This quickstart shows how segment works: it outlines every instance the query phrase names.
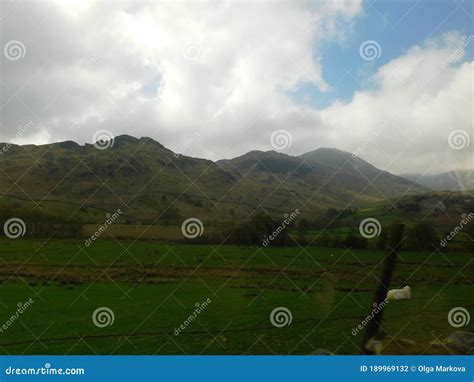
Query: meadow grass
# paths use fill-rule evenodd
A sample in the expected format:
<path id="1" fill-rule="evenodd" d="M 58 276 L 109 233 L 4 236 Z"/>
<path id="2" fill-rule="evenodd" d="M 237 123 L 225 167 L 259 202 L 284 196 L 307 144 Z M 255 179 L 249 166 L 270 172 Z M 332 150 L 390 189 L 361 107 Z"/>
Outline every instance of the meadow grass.
<path id="1" fill-rule="evenodd" d="M 82 241 L 56 240 L 0 240 L 0 276 L 1 282 L 0 325 L 8 321 L 18 308 L 18 304 L 32 298 L 34 302 L 7 329 L 0 333 L 0 349 L 5 354 L 307 354 L 320 347 L 341 354 L 358 354 L 362 335 L 352 336 L 352 331 L 371 310 L 374 291 L 378 281 L 383 252 L 371 250 L 351 250 L 315 247 L 295 247 L 263 248 L 228 245 L 194 245 L 157 243 L 150 241 L 126 241 L 100 240 L 86 248 Z M 401 252 L 392 284 L 393 289 L 407 284 L 412 287 L 412 299 L 407 301 L 393 301 L 388 304 L 384 316 L 383 326 L 386 333 L 426 343 L 455 331 L 448 323 L 447 314 L 452 307 L 471 305 L 474 267 L 469 262 L 472 255 L 459 253 Z M 100 307 L 108 307 L 114 312 L 114 324 L 102 329 L 92 323 L 93 312 Z M 277 306 L 291 310 L 292 324 L 280 328 L 272 326 L 269 315 Z M 196 310 L 196 304 L 208 300 L 212 301 L 178 336 L 173 332 Z"/>

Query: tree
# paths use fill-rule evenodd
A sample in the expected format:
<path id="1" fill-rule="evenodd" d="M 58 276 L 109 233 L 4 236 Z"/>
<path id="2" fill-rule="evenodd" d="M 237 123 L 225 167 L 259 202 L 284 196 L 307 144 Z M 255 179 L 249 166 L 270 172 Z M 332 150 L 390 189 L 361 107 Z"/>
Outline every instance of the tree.
<path id="1" fill-rule="evenodd" d="M 464 247 L 468 250 L 474 250 L 474 221 L 471 221 L 465 228 L 466 237 L 466 241 L 464 243 Z"/>
<path id="2" fill-rule="evenodd" d="M 433 249 L 438 241 L 437 235 L 435 230 L 433 226 L 430 222 L 424 221 L 416 224 L 410 231 L 408 237 L 409 244 L 413 247 L 417 249 Z"/>
<path id="3" fill-rule="evenodd" d="M 161 211 L 160 215 L 160 219 L 165 222 L 170 223 L 174 223 L 179 222 L 180 218 L 181 218 L 181 214 L 178 208 L 172 205 L 169 205 Z"/>
<path id="4" fill-rule="evenodd" d="M 230 241 L 241 244 L 260 245 L 266 246 L 269 245 L 285 245 L 289 243 L 288 226 L 284 226 L 279 222 L 266 215 L 257 215 L 248 221 L 233 228 L 230 233 Z"/>
<path id="5" fill-rule="evenodd" d="M 298 232 L 300 241 L 303 242 L 305 241 L 305 235 L 306 231 L 310 228 L 310 223 L 307 219 L 303 218 L 297 222 L 296 228 Z"/>
<path id="6" fill-rule="evenodd" d="M 343 247 L 357 249 L 365 249 L 367 246 L 367 241 L 364 237 L 356 236 L 354 233 L 350 233 L 341 243 Z"/>

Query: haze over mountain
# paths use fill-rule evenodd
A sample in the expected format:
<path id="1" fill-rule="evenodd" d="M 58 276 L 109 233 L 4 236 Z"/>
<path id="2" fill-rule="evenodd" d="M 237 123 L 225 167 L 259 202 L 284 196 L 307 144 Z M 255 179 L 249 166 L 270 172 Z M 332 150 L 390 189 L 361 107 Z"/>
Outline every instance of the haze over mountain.
<path id="1" fill-rule="evenodd" d="M 262 209 L 269 213 L 291 212 L 297 208 L 303 212 L 323 213 L 328 207 L 347 208 L 366 206 L 383 199 L 423 192 L 427 190 L 408 180 L 378 169 L 352 154 L 335 149 L 323 148 L 295 157 L 273 151 L 253 151 L 237 158 L 215 162 L 208 160 L 178 155 L 152 139 L 124 135 L 116 137 L 112 147 L 102 151 L 89 144 L 82 146 L 70 141 L 39 146 L 31 145 L 20 146 L 12 145 L 0 158 L 1 179 L 0 191 L 9 202 L 21 200 L 39 207 L 62 209 L 60 203 L 78 204 L 76 209 L 93 215 L 99 210 L 112 211 L 118 208 L 129 211 L 135 222 L 151 222 L 161 213 L 163 219 L 175 219 L 180 216 L 204 216 L 210 219 L 234 219 L 245 218 L 256 209 Z"/>
<path id="2" fill-rule="evenodd" d="M 474 170 L 456 170 L 434 175 L 410 174 L 400 175 L 409 180 L 417 183 L 425 187 L 435 191 L 459 191 L 474 190 Z"/>

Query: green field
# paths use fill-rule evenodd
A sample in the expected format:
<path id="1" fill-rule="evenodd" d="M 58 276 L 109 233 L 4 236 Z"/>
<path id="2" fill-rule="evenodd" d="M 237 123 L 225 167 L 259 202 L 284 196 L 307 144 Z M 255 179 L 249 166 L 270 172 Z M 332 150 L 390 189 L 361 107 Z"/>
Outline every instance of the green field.
<path id="1" fill-rule="evenodd" d="M 352 331 L 370 311 L 375 287 L 378 281 L 383 252 L 371 250 L 351 250 L 311 247 L 262 248 L 226 245 L 201 245 L 167 244 L 143 241 L 123 241 L 101 240 L 86 248 L 83 241 L 18 239 L 14 240 L 0 239 L 0 246 L 0 328 L 18 310 L 18 304 L 33 299 L 33 303 L 0 333 L 0 351 L 5 354 L 309 354 L 319 347 L 338 354 L 358 354 L 361 341 L 361 335 L 352 336 Z M 471 254 L 428 252 L 401 252 L 391 287 L 397 288 L 407 284 L 412 287 L 412 300 L 390 301 L 384 315 L 383 327 L 388 335 L 413 340 L 417 350 L 407 349 L 396 340 L 387 342 L 383 353 L 423 352 L 428 354 L 435 352 L 430 343 L 454 331 L 447 321 L 448 312 L 454 307 L 472 308 L 472 283 L 474 272 Z M 273 326 L 269 316 L 276 307 L 285 307 L 292 312 L 292 324 L 280 328 Z M 98 328 L 92 321 L 93 312 L 100 307 L 109 307 L 115 315 L 112 326 Z M 196 309 L 196 304 L 207 300 L 211 301 L 178 336 L 173 333 Z"/>

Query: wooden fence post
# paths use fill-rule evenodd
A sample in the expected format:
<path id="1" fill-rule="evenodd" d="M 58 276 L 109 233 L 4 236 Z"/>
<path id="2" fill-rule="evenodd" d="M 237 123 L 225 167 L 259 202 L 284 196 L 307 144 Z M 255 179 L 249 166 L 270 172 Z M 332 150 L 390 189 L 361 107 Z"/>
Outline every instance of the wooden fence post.
<path id="1" fill-rule="evenodd" d="M 371 306 L 370 316 L 374 310 L 374 307 L 380 307 L 374 315 L 372 320 L 367 324 L 362 346 L 362 350 L 364 354 L 374 354 L 374 351 L 366 348 L 367 342 L 377 334 L 382 321 L 384 308 L 384 304 L 379 305 L 384 302 L 388 292 L 396 264 L 397 256 L 397 252 L 402 242 L 405 224 L 398 222 L 394 222 L 390 229 L 388 248 L 386 248 L 386 253 L 381 278 L 374 297 L 374 302 Z"/>

